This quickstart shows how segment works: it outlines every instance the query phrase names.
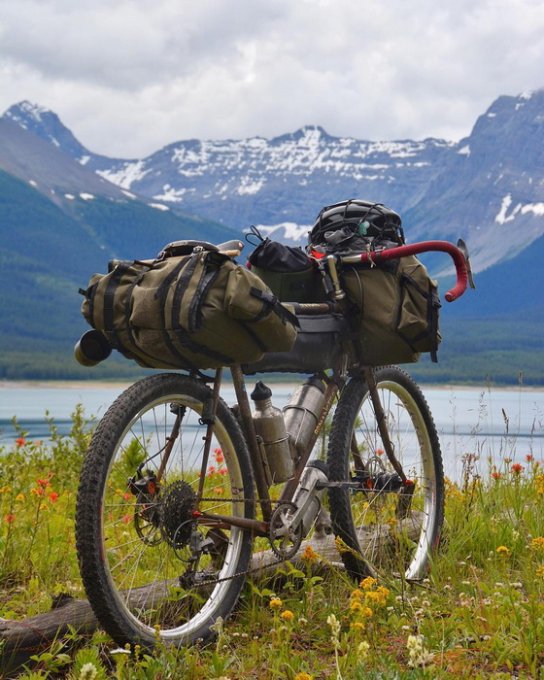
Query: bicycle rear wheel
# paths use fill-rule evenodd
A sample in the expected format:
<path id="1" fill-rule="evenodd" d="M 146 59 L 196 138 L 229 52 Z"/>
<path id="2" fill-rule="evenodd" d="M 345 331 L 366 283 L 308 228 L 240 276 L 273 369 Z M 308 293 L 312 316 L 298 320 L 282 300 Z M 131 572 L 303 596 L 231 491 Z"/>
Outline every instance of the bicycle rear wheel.
<path id="1" fill-rule="evenodd" d="M 79 486 L 76 517 L 76 540 L 82 578 L 91 605 L 101 625 L 121 645 L 128 643 L 152 647 L 158 640 L 178 646 L 209 638 L 217 617 L 227 618 L 236 604 L 251 557 L 252 539 L 250 532 L 229 524 L 228 517 L 254 517 L 252 474 L 246 444 L 235 418 L 222 400 L 218 402 L 209 462 L 203 464 L 204 437 L 207 429 L 202 417 L 211 403 L 212 391 L 200 381 L 176 374 L 162 374 L 146 378 L 128 388 L 113 404 L 98 425 L 85 460 Z M 223 522 L 208 522 L 200 515 L 207 512 L 227 517 Z M 202 475 L 205 479 L 202 498 L 197 494 Z"/>
<path id="2" fill-rule="evenodd" d="M 333 421 L 328 454 L 330 481 L 339 483 L 328 490 L 333 530 L 341 540 L 341 555 L 347 570 L 356 578 L 387 573 L 413 580 L 421 579 L 427 571 L 432 553 L 438 545 L 444 512 L 444 485 L 442 460 L 436 428 L 424 397 L 411 377 L 396 366 L 375 369 L 375 378 L 395 456 L 409 482 L 403 486 L 400 476 L 386 456 L 367 383 L 361 378 L 352 378 L 342 392 Z"/>

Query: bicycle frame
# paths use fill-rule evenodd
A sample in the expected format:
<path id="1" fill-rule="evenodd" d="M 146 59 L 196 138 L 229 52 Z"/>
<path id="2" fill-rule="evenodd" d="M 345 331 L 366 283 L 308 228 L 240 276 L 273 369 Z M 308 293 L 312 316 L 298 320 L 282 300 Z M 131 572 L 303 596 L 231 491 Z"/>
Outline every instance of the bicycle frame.
<path id="1" fill-rule="evenodd" d="M 200 521 L 221 523 L 226 522 L 230 525 L 252 530 L 255 535 L 268 536 L 269 524 L 272 514 L 272 504 L 254 424 L 243 372 L 240 365 L 233 365 L 230 369 L 244 435 L 249 450 L 258 499 L 261 509 L 263 520 L 232 517 L 227 518 L 209 513 L 200 516 Z M 340 301 L 344 296 L 336 269 L 336 261 L 347 264 L 362 262 L 374 263 L 431 251 L 444 252 L 451 256 L 456 269 L 457 279 L 455 286 L 445 294 L 446 301 L 452 302 L 465 292 L 468 282 L 474 288 L 466 246 L 460 241 L 460 248 L 446 241 L 427 241 L 376 252 L 336 257 L 330 254 L 326 259 L 336 300 Z M 327 380 L 324 404 L 316 427 L 304 453 L 300 458 L 293 475 L 285 484 L 279 502 L 291 501 L 335 398 L 345 382 L 347 365 L 342 374 L 336 373 Z M 396 457 L 387 426 L 387 420 L 380 399 L 372 366 L 362 366 L 361 370 L 367 383 L 385 453 L 392 467 L 401 479 L 404 493 L 409 497 L 413 491 L 413 486 Z M 205 470 L 207 466 L 213 426 L 213 419 L 222 381 L 222 369 L 217 369 L 214 380 L 212 412 L 204 422 L 208 425 L 199 493 L 202 497 Z M 299 304 L 298 309 L 306 314 L 317 314 L 331 310 L 331 303 Z M 319 260 L 324 256 L 313 251 L 312 256 Z M 357 452 L 357 441 L 352 441 L 352 449 Z M 333 310 L 338 305 L 332 302 Z"/>

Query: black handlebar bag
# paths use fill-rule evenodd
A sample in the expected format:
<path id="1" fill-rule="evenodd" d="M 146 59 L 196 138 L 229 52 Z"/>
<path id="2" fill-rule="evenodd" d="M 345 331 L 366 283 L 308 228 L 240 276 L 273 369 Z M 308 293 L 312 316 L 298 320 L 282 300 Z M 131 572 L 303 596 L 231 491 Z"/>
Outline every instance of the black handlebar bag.
<path id="1" fill-rule="evenodd" d="M 319 272 L 314 263 L 300 247 L 292 247 L 263 237 L 254 225 L 246 238 L 253 244 L 256 239 L 259 243 L 248 259 L 248 265 L 252 272 L 259 276 L 282 302 L 315 303 L 325 301 L 325 292 Z"/>

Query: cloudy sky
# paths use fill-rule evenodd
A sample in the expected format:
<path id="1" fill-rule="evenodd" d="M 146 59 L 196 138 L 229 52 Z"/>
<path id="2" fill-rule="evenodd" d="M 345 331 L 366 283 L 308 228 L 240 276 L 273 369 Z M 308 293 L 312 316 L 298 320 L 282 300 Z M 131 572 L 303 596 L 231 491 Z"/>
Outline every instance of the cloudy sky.
<path id="1" fill-rule="evenodd" d="M 0 110 L 26 98 L 52 109 L 92 151 L 123 157 L 141 157 L 173 141 L 195 137 L 211 139 L 280 135 L 308 124 L 321 124 L 330 134 L 376 140 L 439 136 L 455 141 L 468 134 L 477 117 L 498 96 L 544 87 L 544 0 L 116 0 L 90 0 L 0 0 Z"/>

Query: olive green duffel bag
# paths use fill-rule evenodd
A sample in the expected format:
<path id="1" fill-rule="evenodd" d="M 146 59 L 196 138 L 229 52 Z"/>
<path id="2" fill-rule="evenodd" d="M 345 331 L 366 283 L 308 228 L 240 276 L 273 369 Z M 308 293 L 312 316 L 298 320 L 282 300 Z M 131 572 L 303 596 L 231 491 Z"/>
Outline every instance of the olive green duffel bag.
<path id="1" fill-rule="evenodd" d="M 360 342 L 360 349 L 364 363 L 372 366 L 413 362 L 418 360 L 421 352 L 429 352 L 435 362 L 440 336 L 438 325 L 438 316 L 440 304 L 436 282 L 430 278 L 424 265 L 414 255 L 378 265 L 345 267 L 342 273 L 342 284 L 349 299 L 355 307 L 357 331 Z"/>
<path id="2" fill-rule="evenodd" d="M 111 263 L 109 274 L 94 274 L 83 294 L 82 313 L 90 325 L 104 335 L 112 347 L 145 367 L 201 369 L 258 361 L 266 352 L 289 351 L 297 336 L 296 319 L 277 299 L 259 277 L 219 252 L 200 248 L 187 255 L 183 249 L 167 247 L 156 260 Z"/>

